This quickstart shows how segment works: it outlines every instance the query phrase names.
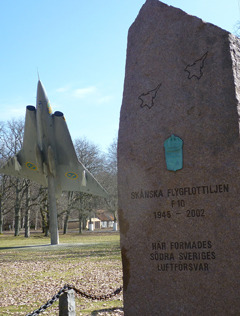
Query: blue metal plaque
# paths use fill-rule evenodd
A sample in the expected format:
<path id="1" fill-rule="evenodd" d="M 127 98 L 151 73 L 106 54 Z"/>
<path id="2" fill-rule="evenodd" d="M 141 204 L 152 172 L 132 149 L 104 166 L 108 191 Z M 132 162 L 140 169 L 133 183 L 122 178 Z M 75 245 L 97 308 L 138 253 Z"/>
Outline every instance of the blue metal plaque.
<path id="1" fill-rule="evenodd" d="M 182 139 L 173 135 L 164 142 L 165 154 L 167 169 L 172 171 L 176 171 L 182 169 L 183 167 L 183 150 L 182 152 L 183 143 Z"/>

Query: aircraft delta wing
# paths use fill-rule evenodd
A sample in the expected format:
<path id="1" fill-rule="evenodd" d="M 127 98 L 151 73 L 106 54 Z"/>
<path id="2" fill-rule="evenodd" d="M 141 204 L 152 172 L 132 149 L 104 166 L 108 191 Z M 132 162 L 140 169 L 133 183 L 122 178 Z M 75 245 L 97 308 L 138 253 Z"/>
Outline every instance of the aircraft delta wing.
<path id="1" fill-rule="evenodd" d="M 58 166 L 58 172 L 59 178 L 61 185 L 62 191 L 79 191 L 99 196 L 108 197 L 107 193 L 93 176 L 83 165 L 78 159 L 76 154 L 68 128 L 64 117 L 61 112 L 55 112 L 54 119 L 54 132 L 56 140 L 56 146 Z"/>
<path id="2" fill-rule="evenodd" d="M 0 169 L 0 173 L 19 177 L 29 179 L 42 185 L 47 187 L 49 173 L 54 177 L 55 187 L 55 194 L 59 197 L 62 191 L 79 191 L 104 197 L 108 197 L 107 193 L 93 176 L 82 164 L 77 157 L 67 125 L 63 113 L 58 111 L 53 114 L 49 101 L 44 88 L 39 79 L 37 93 L 37 103 L 36 107 L 29 105 L 26 109 L 26 113 L 23 144 L 22 149 L 13 157 L 8 160 Z"/>

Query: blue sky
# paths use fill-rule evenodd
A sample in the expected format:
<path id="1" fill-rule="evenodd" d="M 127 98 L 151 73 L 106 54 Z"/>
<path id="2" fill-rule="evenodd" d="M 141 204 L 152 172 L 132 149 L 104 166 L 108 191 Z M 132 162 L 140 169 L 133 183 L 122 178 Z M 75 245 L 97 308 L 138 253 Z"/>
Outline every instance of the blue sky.
<path id="1" fill-rule="evenodd" d="M 38 74 L 44 85 L 54 111 L 58 110 L 64 112 L 73 140 L 84 136 L 105 151 L 113 140 L 117 136 L 123 89 L 128 29 L 135 19 L 141 7 L 146 2 L 142 0 L 93 0 L 89 1 L 77 0 L 10 0 L 6 1 L 0 0 L 0 37 L 1 41 L 0 86 L 0 101 L 1 121 L 11 120 L 13 118 L 24 117 L 26 105 L 30 104 L 35 105 Z M 163 3 L 180 8 L 186 12 L 234 33 L 234 26 L 240 19 L 240 7 L 239 0 L 167 0 Z"/>

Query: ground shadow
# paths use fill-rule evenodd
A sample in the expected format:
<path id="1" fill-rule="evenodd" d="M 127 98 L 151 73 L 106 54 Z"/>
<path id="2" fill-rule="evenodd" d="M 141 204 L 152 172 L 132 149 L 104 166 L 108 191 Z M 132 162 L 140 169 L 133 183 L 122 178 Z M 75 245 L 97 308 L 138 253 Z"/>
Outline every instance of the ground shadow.
<path id="1" fill-rule="evenodd" d="M 0 247 L 0 250 L 4 250 L 15 249 L 21 249 L 32 248 L 36 248 L 41 247 L 52 246 L 49 244 L 46 244 L 42 245 L 34 245 L 18 246 L 2 247 Z"/>
<path id="2" fill-rule="evenodd" d="M 61 243 L 57 245 L 46 244 L 38 245 L 32 245 L 18 246 L 0 247 L 0 250 L 6 250 L 13 249 L 11 250 L 18 249 L 22 249 L 35 248 L 50 247 L 48 248 L 52 250 L 55 249 L 59 249 L 71 247 L 75 246 L 76 247 L 84 246 L 87 244 L 79 243 L 70 244 L 68 243 Z M 87 245 L 89 245 L 88 243 Z"/>
<path id="3" fill-rule="evenodd" d="M 104 309 L 96 310 L 91 313 L 91 316 L 96 316 L 99 314 L 97 313 L 104 312 L 110 312 L 119 311 L 123 311 L 123 308 L 121 307 L 114 307 L 116 308 Z"/>

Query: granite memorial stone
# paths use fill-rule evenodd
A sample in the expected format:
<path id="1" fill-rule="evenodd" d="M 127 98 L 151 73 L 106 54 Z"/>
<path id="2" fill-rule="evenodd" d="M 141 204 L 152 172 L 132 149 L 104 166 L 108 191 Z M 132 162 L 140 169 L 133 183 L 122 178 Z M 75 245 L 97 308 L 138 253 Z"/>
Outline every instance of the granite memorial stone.
<path id="1" fill-rule="evenodd" d="M 239 102 L 240 84 L 240 40 L 228 32 L 157 0 L 147 0 L 129 31 L 124 89 L 120 120 L 118 147 L 118 167 L 119 215 L 124 285 L 124 308 L 125 316 L 139 315 L 144 316 L 162 315 L 167 316 L 217 316 L 240 315 L 240 151 L 239 124 L 240 106 Z"/>

